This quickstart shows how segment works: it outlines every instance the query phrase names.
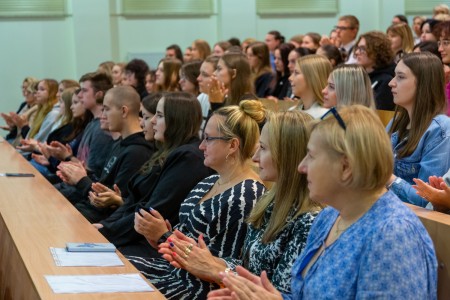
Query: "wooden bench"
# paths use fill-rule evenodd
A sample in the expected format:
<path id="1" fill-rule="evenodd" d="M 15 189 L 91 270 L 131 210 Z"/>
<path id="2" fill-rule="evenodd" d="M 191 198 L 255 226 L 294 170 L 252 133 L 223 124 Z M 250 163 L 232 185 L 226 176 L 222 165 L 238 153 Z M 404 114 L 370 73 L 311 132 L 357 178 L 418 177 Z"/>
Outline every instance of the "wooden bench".
<path id="1" fill-rule="evenodd" d="M 291 100 L 293 101 L 287 100 L 280 100 L 276 101 L 271 99 L 263 98 L 258 99 L 263 103 L 267 110 L 274 111 L 286 111 L 290 108 L 297 105 L 299 101 L 297 100 Z"/>
<path id="2" fill-rule="evenodd" d="M 394 115 L 394 111 L 382 110 L 376 110 L 377 113 L 384 126 L 386 127 L 390 121 L 393 117 Z"/>
<path id="3" fill-rule="evenodd" d="M 448 215 L 434 211 L 428 210 L 424 208 L 409 204 L 405 204 L 412 209 L 421 220 L 433 241 L 438 261 L 438 299 L 450 299 L 450 221 L 450 215 Z M 416 279 L 420 281 L 420 278 Z"/>
<path id="4" fill-rule="evenodd" d="M 35 177 L 25 178 L 0 177 L 0 275 L 0 299 L 132 299 L 166 299 L 163 295 L 157 291 L 149 293 L 109 293 L 87 294 L 54 294 L 43 275 L 82 275 L 105 274 L 139 273 L 137 269 L 119 253 L 120 257 L 126 266 L 119 267 L 57 267 L 48 248 L 53 247 L 63 248 L 67 242 L 108 242 L 66 199 L 19 154 L 6 142 L 0 141 L 0 173 L 7 172 L 19 172 L 34 173 Z"/>

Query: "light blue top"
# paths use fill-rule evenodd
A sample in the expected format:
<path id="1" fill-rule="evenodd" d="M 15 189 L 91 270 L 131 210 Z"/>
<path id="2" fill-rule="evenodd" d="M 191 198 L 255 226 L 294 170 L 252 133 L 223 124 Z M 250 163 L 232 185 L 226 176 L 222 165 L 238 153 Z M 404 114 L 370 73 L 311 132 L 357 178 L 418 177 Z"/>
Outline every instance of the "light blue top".
<path id="1" fill-rule="evenodd" d="M 344 231 L 336 241 L 325 249 L 303 278 L 301 274 L 303 270 L 317 251 L 322 246 L 339 214 L 337 210 L 331 207 L 324 209 L 316 219 L 311 229 L 305 249 L 295 263 L 292 270 L 292 294 L 283 294 L 283 299 L 437 299 L 437 261 L 432 241 L 421 222 L 413 212 L 407 207 L 391 192 L 387 192 L 357 221 Z"/>
<path id="2" fill-rule="evenodd" d="M 419 196 L 412 187 L 414 183 L 412 178 L 419 178 L 427 183 L 430 175 L 443 176 L 450 168 L 450 118 L 443 114 L 435 117 L 421 138 L 415 150 L 410 156 L 402 158 L 396 158 L 396 152 L 404 145 L 404 141 L 399 141 L 398 136 L 398 132 L 394 132 L 391 136 L 391 142 L 394 153 L 394 173 L 399 179 L 392 184 L 390 189 L 403 201 L 416 205 L 424 207 L 429 203 L 426 200 Z M 391 122 L 386 129 L 389 130 Z"/>
<path id="3" fill-rule="evenodd" d="M 58 128 L 54 128 L 56 122 L 58 118 L 60 111 L 60 106 L 58 102 L 53 106 L 53 108 L 47 114 L 44 119 L 39 130 L 34 137 L 34 139 L 40 142 L 46 142 L 48 137 L 53 130 L 57 129 Z"/>

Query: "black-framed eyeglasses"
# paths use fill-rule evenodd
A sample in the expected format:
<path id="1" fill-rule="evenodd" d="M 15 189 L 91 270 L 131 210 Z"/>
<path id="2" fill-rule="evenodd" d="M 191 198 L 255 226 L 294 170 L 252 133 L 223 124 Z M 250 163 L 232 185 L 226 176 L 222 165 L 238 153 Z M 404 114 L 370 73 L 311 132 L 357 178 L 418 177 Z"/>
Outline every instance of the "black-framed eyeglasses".
<path id="1" fill-rule="evenodd" d="M 346 125 L 342 118 L 339 114 L 336 108 L 337 107 L 333 107 L 323 115 L 320 119 L 323 120 L 327 117 L 326 116 L 332 113 L 334 117 L 335 117 L 338 122 L 339 125 L 345 130 L 346 130 Z"/>
<path id="2" fill-rule="evenodd" d="M 212 141 L 217 140 L 221 140 L 228 141 L 232 139 L 231 137 L 220 137 L 204 136 L 203 139 L 207 144 Z"/>

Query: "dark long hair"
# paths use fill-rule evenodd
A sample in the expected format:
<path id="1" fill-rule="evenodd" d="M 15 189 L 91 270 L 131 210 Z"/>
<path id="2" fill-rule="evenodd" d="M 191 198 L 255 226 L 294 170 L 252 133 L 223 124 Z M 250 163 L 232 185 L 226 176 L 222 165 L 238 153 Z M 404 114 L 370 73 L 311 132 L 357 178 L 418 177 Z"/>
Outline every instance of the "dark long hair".
<path id="1" fill-rule="evenodd" d="M 164 143 L 158 143 L 158 151 L 154 153 L 150 160 L 143 165 L 142 172 L 145 173 L 149 172 L 154 165 L 163 165 L 167 157 L 177 148 L 189 142 L 192 138 L 197 137 L 203 119 L 201 107 L 199 102 L 195 96 L 191 94 L 183 92 L 172 92 L 168 93 L 164 93 L 162 98 L 158 101 L 164 101 L 164 117 L 166 125 L 166 129 L 164 133 Z"/>
<path id="2" fill-rule="evenodd" d="M 428 52 L 423 52 L 419 53 L 414 53 L 406 54 L 402 59 L 403 63 L 411 70 L 416 79 L 416 90 L 411 121 L 407 111 L 403 107 L 397 106 L 389 133 L 390 134 L 398 131 L 399 141 L 407 137 L 406 144 L 397 153 L 398 158 L 406 157 L 412 154 L 416 148 L 421 138 L 431 123 L 433 118 L 440 114 L 444 113 L 446 107 L 445 84 L 444 73 L 441 60 L 434 55 Z M 407 127 L 410 122 L 410 128 L 408 133 Z"/>

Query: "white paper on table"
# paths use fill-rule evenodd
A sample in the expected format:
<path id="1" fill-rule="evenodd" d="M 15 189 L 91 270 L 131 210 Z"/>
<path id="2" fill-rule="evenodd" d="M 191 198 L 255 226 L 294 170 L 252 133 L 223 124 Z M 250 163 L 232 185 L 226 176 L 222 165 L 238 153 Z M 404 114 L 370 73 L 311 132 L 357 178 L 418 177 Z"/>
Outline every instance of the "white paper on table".
<path id="1" fill-rule="evenodd" d="M 150 292 L 154 291 L 152 287 L 137 273 L 131 274 L 121 274 L 99 275 L 44 275 L 54 293 L 102 293 L 125 292 Z"/>
<path id="2" fill-rule="evenodd" d="M 57 266 L 96 266 L 100 267 L 117 266 L 123 266 L 124 264 L 119 257 L 115 252 L 69 252 L 64 248 L 56 248 L 50 247 L 51 253 Z"/>

